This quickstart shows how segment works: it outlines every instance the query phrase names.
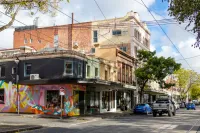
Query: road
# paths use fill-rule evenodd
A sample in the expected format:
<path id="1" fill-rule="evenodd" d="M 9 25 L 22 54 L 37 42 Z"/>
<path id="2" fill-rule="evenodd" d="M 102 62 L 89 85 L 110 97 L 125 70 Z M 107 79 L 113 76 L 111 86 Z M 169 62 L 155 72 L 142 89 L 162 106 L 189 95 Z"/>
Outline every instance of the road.
<path id="1" fill-rule="evenodd" d="M 50 127 L 32 131 L 27 131 L 23 133 L 36 133 L 34 132 L 41 133 L 131 133 L 183 133 L 194 133 L 198 132 L 200 124 L 200 108 L 196 109 L 198 110 L 189 110 L 189 111 L 184 109 L 178 110 L 177 113 L 175 117 L 168 117 L 167 115 L 154 117 L 151 115 L 145 116 L 147 115 L 134 115 L 123 117 L 112 119 L 104 119 L 100 120 L 73 126 L 65 128 L 66 127 Z"/>

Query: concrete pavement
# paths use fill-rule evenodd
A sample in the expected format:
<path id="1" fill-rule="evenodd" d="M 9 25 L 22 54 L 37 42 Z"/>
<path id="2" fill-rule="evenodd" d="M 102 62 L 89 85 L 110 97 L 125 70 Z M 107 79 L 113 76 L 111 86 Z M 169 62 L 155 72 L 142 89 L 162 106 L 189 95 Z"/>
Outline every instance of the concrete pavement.
<path id="1" fill-rule="evenodd" d="M 97 133 L 131 133 L 129 132 L 136 133 L 194 133 L 198 132 L 200 124 L 200 109 L 194 110 L 184 110 L 180 109 L 182 110 L 177 111 L 177 115 L 174 117 L 169 117 L 165 115 L 161 117 L 154 117 L 151 115 L 145 116 L 147 115 L 134 115 L 123 117 L 108 119 L 103 119 L 96 121 L 89 122 L 71 126 L 63 126 L 65 125 L 58 127 L 59 126 L 49 127 L 45 127 L 47 128 L 31 131 L 27 131 L 23 133 L 33 133 L 37 132 L 48 133 Z"/>

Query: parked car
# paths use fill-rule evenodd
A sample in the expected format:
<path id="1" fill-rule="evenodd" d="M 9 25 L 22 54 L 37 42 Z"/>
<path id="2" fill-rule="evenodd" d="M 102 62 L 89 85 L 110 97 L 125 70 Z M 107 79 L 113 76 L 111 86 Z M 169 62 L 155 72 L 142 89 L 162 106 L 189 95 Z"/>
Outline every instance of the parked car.
<path id="1" fill-rule="evenodd" d="M 194 103 L 188 103 L 186 107 L 188 111 L 189 110 L 191 109 L 196 110 L 196 107 Z"/>
<path id="2" fill-rule="evenodd" d="M 181 102 L 180 104 L 180 108 L 186 108 L 186 106 L 185 102 Z"/>
<path id="3" fill-rule="evenodd" d="M 156 117 L 158 113 L 160 117 L 161 116 L 163 115 L 161 114 L 167 113 L 170 118 L 173 114 L 175 117 L 176 111 L 175 104 L 172 100 L 166 99 L 158 99 L 153 105 L 153 109 L 152 107 L 153 112 L 153 116 Z"/>
<path id="4" fill-rule="evenodd" d="M 192 100 L 192 101 L 195 105 L 199 105 L 199 101 L 197 100 Z"/>
<path id="5" fill-rule="evenodd" d="M 152 113 L 152 108 L 148 105 L 150 104 L 137 104 L 134 109 L 133 111 L 135 114 L 138 113 L 144 113 L 148 115 L 148 114 Z"/>
<path id="6" fill-rule="evenodd" d="M 174 100 L 175 105 L 174 103 L 176 110 L 180 109 L 180 104 L 175 101 Z"/>

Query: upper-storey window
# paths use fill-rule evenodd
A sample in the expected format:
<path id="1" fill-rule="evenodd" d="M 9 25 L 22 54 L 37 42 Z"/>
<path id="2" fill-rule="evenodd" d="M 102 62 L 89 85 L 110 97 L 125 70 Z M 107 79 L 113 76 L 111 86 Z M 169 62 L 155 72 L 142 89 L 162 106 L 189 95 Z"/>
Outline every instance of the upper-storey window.
<path id="1" fill-rule="evenodd" d="M 0 77 L 5 77 L 5 67 L 6 66 L 2 65 L 0 67 Z"/>
<path id="2" fill-rule="evenodd" d="M 122 51 L 127 52 L 127 47 L 123 46 L 120 47 L 120 48 Z"/>
<path id="3" fill-rule="evenodd" d="M 65 64 L 65 74 L 69 75 L 73 75 L 73 62 L 71 61 L 66 61 Z"/>
<path id="4" fill-rule="evenodd" d="M 121 30 L 113 30 L 112 33 L 112 35 L 119 35 L 117 36 L 121 35 Z"/>
<path id="5" fill-rule="evenodd" d="M 134 35 L 137 40 L 140 41 L 141 41 L 141 34 L 136 28 L 134 31 Z"/>
<path id="6" fill-rule="evenodd" d="M 98 42 L 98 34 L 96 29 L 94 32 L 93 30 L 93 41 L 94 43 Z"/>

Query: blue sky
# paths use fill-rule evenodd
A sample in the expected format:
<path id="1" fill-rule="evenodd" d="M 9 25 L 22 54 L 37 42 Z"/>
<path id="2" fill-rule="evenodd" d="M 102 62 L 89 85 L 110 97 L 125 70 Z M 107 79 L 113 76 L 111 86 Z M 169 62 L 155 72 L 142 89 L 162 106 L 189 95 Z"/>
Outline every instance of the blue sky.
<path id="1" fill-rule="evenodd" d="M 154 20 L 150 14 L 144 6 L 138 3 L 138 2 L 142 3 L 141 0 L 129 0 L 96 0 L 107 18 L 112 18 L 125 16 L 127 12 L 132 10 L 139 13 L 141 20 L 146 21 L 150 21 Z M 94 20 L 105 19 L 101 13 L 93 0 L 71 0 L 70 3 L 61 3 L 60 5 L 63 12 L 70 15 L 73 12 L 76 20 L 80 22 L 90 21 Z M 163 28 L 184 57 L 189 57 L 194 56 L 199 54 L 199 50 L 192 48 L 191 46 L 195 41 L 195 37 L 191 35 L 191 34 L 184 30 L 185 25 L 172 24 L 170 25 L 162 25 Z M 173 45 L 169 41 L 158 26 L 150 27 L 149 28 L 151 32 L 151 49 L 157 51 L 157 56 L 173 57 L 176 59 L 182 58 L 179 53 L 175 50 Z M 46 14 L 37 13 L 37 14 L 31 17 L 30 12 L 22 10 L 18 15 L 16 19 L 21 21 L 27 25 L 32 25 L 35 18 L 39 16 L 39 26 L 50 26 L 55 24 L 57 25 L 70 23 L 72 21 L 68 17 L 58 12 L 56 17 L 51 17 L 50 15 Z M 165 18 L 170 18 L 167 11 L 168 3 L 161 0 L 143 0 L 150 9 L 154 15 L 158 20 Z M 8 29 L 0 33 L 1 38 L 0 39 L 0 43 L 1 41 L 0 47 L 5 48 L 12 48 L 13 42 L 13 29 Z M 197 70 L 200 68 L 200 63 L 197 58 L 194 58 L 187 61 Z M 10 20 L 5 15 L 0 15 L 0 20 L 7 22 Z M 184 60 L 179 62 L 183 64 L 183 67 L 188 68 Z M 16 22 L 15 21 L 14 25 L 22 25 Z M 3 11 L 3 7 L 0 7 L 0 10 Z"/>

